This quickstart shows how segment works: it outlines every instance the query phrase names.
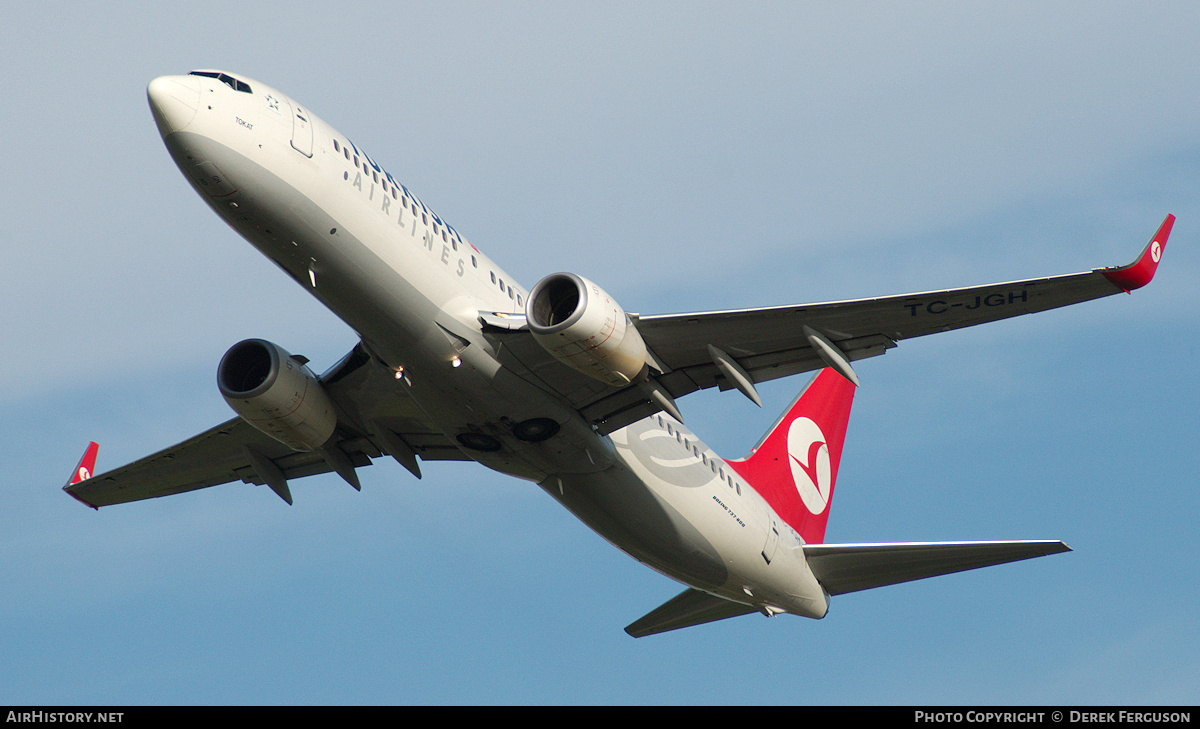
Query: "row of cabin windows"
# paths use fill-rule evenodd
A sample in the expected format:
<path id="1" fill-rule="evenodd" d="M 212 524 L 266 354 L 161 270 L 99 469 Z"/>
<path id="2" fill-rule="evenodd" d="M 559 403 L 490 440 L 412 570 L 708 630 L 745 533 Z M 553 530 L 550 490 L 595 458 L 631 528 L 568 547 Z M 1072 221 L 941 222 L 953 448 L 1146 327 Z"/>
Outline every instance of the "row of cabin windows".
<path id="1" fill-rule="evenodd" d="M 740 483 L 735 481 L 732 474 L 726 475 L 723 468 L 717 464 L 717 458 L 707 459 L 707 453 L 701 451 L 699 445 L 691 442 L 688 438 L 683 437 L 682 431 L 674 429 L 671 423 L 659 415 L 657 418 L 658 424 L 670 434 L 674 435 L 677 441 L 693 452 L 705 465 L 709 466 L 712 472 L 716 475 L 730 487 L 735 489 L 738 495 L 741 495 Z"/>
<path id="2" fill-rule="evenodd" d="M 345 159 L 352 162 L 356 168 L 360 166 L 366 174 L 370 175 L 377 184 L 381 184 L 385 193 L 390 193 L 393 199 L 400 200 L 402 207 L 406 209 L 409 207 L 407 195 L 400 196 L 395 185 L 389 185 L 386 176 L 381 183 L 378 173 L 365 162 L 360 162 L 358 155 L 351 155 L 349 147 L 340 144 L 338 140 L 334 138 L 333 143 L 335 151 L 343 153 Z M 457 233 L 452 236 L 448 235 L 446 226 L 439 227 L 436 221 L 432 226 L 435 236 L 440 235 L 444 242 L 449 242 L 454 250 L 458 252 L 459 244 Z M 509 298 L 515 300 L 518 306 L 523 306 L 522 296 L 515 293 L 511 285 L 506 287 L 502 279 L 498 279 L 494 271 L 490 273 L 492 283 L 498 283 L 501 292 L 507 291 Z M 428 225 L 428 216 L 423 210 L 421 216 L 423 224 Z M 471 260 L 473 268 L 478 268 L 478 262 L 476 256 L 472 255 Z M 414 201 L 410 212 L 417 215 L 417 206 Z"/>
<path id="3" fill-rule="evenodd" d="M 497 277 L 494 272 L 490 272 L 490 275 L 492 283 L 497 284 L 502 292 L 506 290 L 510 299 L 515 299 L 519 307 L 523 305 L 522 295 L 513 293 L 515 292 L 511 285 L 506 286 L 502 279 Z"/>

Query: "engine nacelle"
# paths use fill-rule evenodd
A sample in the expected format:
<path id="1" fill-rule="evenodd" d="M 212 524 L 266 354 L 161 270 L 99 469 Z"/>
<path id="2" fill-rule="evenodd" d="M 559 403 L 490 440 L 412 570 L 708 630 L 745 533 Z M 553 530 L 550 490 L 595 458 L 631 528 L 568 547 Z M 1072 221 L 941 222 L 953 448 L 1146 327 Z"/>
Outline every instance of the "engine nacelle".
<path id="1" fill-rule="evenodd" d="M 615 300 L 591 281 L 571 273 L 556 273 L 542 279 L 533 289 L 526 304 L 526 320 L 534 338 L 557 359 L 577 370 L 604 383 L 615 386 L 627 385 L 644 376 L 647 359 L 647 349 L 639 332 Z"/>
<path id="2" fill-rule="evenodd" d="M 255 428 L 297 451 L 315 451 L 326 443 L 334 432 L 337 420 L 333 404 L 317 378 L 306 366 L 277 345 L 263 340 L 249 339 L 235 345 L 223 356 L 218 369 L 218 386 L 225 400 L 235 412 Z"/>

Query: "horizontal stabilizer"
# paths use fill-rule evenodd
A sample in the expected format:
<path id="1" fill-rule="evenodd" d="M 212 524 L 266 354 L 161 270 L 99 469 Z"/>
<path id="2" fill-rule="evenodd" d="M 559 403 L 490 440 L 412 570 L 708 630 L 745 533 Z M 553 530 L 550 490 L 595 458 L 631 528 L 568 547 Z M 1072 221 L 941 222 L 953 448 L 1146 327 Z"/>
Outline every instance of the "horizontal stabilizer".
<path id="1" fill-rule="evenodd" d="M 756 608 L 717 597 L 696 589 L 688 589 L 645 616 L 626 627 L 624 631 L 633 637 L 637 638 L 756 612 Z"/>
<path id="2" fill-rule="evenodd" d="M 946 542 L 870 544 L 809 544 L 802 547 L 813 574 L 831 596 L 1063 552 L 1072 551 L 1062 541 L 1032 541 Z"/>

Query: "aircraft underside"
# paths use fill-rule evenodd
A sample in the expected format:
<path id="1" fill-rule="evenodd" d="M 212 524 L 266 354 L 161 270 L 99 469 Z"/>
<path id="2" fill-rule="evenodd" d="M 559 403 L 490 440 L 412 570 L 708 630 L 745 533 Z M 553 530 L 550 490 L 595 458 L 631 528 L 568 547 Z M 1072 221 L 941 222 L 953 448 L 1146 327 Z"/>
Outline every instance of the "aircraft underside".
<path id="1" fill-rule="evenodd" d="M 874 544 L 826 544 L 824 536 L 857 379 L 852 362 L 881 354 L 906 339 L 1064 306 L 1139 288 L 1152 280 L 1175 218 L 1169 215 L 1136 260 L 1127 265 L 1053 277 L 865 299 L 750 309 L 644 316 L 629 314 L 598 285 L 574 273 L 551 273 L 527 291 L 354 144 L 283 93 L 249 79 L 214 70 L 152 80 L 147 95 L 168 151 L 195 190 L 220 217 L 345 322 L 359 340 L 345 357 L 318 377 L 300 357 L 264 339 L 234 344 L 217 367 L 220 392 L 238 416 L 173 447 L 109 472 L 93 476 L 96 446 L 89 447 L 65 490 L 93 508 L 235 482 L 265 485 L 292 505 L 290 480 L 333 471 L 358 489 L 357 469 L 390 456 L 419 479 L 422 460 L 470 460 L 537 484 L 601 536 L 646 565 L 688 586 L 684 592 L 626 628 L 637 637 L 754 612 L 824 617 L 832 595 L 1066 551 L 1059 541 Z M 761 406 L 756 384 L 805 372 L 818 374 L 746 458 L 730 461 L 715 454 L 686 427 L 677 400 L 699 389 L 735 390 Z"/>

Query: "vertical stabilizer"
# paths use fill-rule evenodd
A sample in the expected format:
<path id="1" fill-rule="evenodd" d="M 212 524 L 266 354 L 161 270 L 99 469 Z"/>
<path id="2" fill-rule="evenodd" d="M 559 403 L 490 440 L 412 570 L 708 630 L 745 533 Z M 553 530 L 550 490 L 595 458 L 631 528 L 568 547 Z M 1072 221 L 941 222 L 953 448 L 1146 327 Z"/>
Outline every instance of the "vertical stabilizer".
<path id="1" fill-rule="evenodd" d="M 824 369 L 815 377 L 753 451 L 744 459 L 728 462 L 808 544 L 823 543 L 825 530 L 856 385 L 832 369 Z"/>

